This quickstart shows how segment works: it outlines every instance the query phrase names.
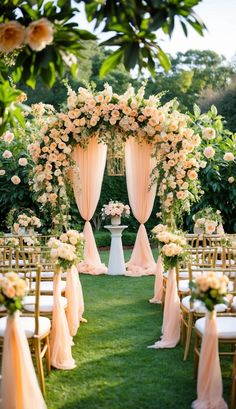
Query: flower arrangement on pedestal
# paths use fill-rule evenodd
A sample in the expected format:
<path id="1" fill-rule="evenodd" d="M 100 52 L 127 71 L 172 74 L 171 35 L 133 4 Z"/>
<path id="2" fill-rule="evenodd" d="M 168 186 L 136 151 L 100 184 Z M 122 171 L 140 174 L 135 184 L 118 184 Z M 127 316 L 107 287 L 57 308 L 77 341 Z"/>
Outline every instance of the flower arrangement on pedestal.
<path id="1" fill-rule="evenodd" d="M 102 210 L 101 208 L 102 219 L 106 219 L 109 215 L 111 218 L 111 224 L 115 225 L 119 225 L 121 221 L 121 217 L 129 217 L 130 213 L 130 209 L 129 205 L 124 205 L 123 203 L 116 201 L 111 200 L 108 204 L 103 205 Z"/>
<path id="2" fill-rule="evenodd" d="M 222 303 L 226 303 L 224 298 L 227 293 L 227 286 L 229 281 L 228 277 L 224 275 L 219 278 L 213 271 L 198 277 L 194 281 L 190 283 L 191 293 L 191 301 L 198 300 L 204 304 L 208 311 L 213 311 L 215 306 L 216 305 Z"/>
<path id="3" fill-rule="evenodd" d="M 14 233 L 21 235 L 23 235 L 31 232 L 32 234 L 34 231 L 34 229 L 37 229 L 41 227 L 41 222 L 40 220 L 34 213 L 31 209 L 19 209 L 13 208 L 9 213 L 7 217 L 7 221 L 8 227 L 11 227 Z M 15 220 L 16 218 L 16 222 L 12 222 Z"/>
<path id="4" fill-rule="evenodd" d="M 18 310 L 22 310 L 22 299 L 26 294 L 28 289 L 28 285 L 27 281 L 19 277 L 19 275 L 13 272 L 9 272 L 0 277 L 0 305 L 5 306 L 9 314 L 12 315 Z"/>
<path id="5" fill-rule="evenodd" d="M 194 232 L 197 233 L 213 234 L 214 233 L 223 235 L 224 233 L 223 224 L 222 226 L 223 221 L 220 210 L 216 210 L 216 212 L 213 208 L 209 207 L 206 207 L 195 214 L 193 217 L 194 223 L 195 221 L 194 228 Z"/>
<path id="6" fill-rule="evenodd" d="M 65 270 L 68 268 L 81 261 L 83 257 L 84 242 L 84 238 L 83 234 L 78 232 L 74 230 L 68 230 L 67 232 L 62 234 L 58 239 L 54 238 L 50 238 L 48 242 L 48 246 L 51 250 L 50 251 L 50 256 L 57 266 Z"/>

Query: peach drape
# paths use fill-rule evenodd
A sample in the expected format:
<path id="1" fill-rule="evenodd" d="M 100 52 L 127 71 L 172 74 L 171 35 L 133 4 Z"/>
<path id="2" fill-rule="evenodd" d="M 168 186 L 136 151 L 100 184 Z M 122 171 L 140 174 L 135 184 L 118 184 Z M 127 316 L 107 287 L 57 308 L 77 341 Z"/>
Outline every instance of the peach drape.
<path id="1" fill-rule="evenodd" d="M 5 331 L 4 340 L 2 363 L 1 397 L 0 408 L 3 409 L 33 409 L 45 409 L 47 408 L 41 393 L 38 383 L 33 365 L 28 343 L 26 336 L 20 324 L 19 316 L 16 312 L 13 317 L 8 317 Z"/>
<path id="2" fill-rule="evenodd" d="M 158 304 L 162 303 L 163 284 L 163 270 L 164 272 L 163 263 L 161 257 L 162 256 L 158 256 L 155 273 L 154 290 L 154 294 L 153 298 L 149 300 L 150 303 L 154 303 Z"/>
<path id="3" fill-rule="evenodd" d="M 72 369 L 76 367 L 75 362 L 72 356 L 71 348 L 72 344 L 72 338 L 70 334 L 65 312 L 60 300 L 61 294 L 60 287 L 61 275 L 61 271 L 54 274 L 53 289 L 53 309 L 52 326 L 50 339 L 51 359 L 51 365 L 58 369 Z"/>
<path id="4" fill-rule="evenodd" d="M 126 275 L 135 276 L 154 274 L 156 266 L 152 253 L 144 224 L 150 216 L 154 203 L 156 191 L 156 184 L 153 184 L 151 188 L 150 187 L 151 180 L 150 176 L 155 164 L 155 159 L 151 157 L 152 151 L 152 145 L 145 142 L 139 143 L 133 138 L 129 138 L 125 147 L 126 173 L 127 186 L 130 205 L 135 218 L 139 221 L 140 225 L 131 257 L 127 265 L 127 270 Z"/>
<path id="5" fill-rule="evenodd" d="M 77 268 L 73 265 L 72 267 L 68 269 L 67 274 L 65 294 L 67 301 L 66 315 L 69 329 L 71 336 L 75 336 L 79 327 L 80 323 L 83 319 L 84 305 L 83 293 L 81 285 Z"/>
<path id="6" fill-rule="evenodd" d="M 150 348 L 172 348 L 176 346 L 179 341 L 180 337 L 180 322 L 181 318 L 180 305 L 180 300 L 178 295 L 176 277 L 176 273 L 175 269 L 170 269 L 168 276 L 166 292 L 164 308 L 162 331 L 163 334 L 160 341 L 158 341 Z"/>
<path id="7" fill-rule="evenodd" d="M 78 144 L 72 152 L 72 157 L 78 167 L 78 172 L 72 170 L 71 175 L 72 183 L 75 197 L 78 208 L 81 215 L 85 221 L 84 232 L 85 239 L 84 260 L 79 266 L 79 271 L 82 272 L 92 274 L 102 274 L 107 272 L 106 266 L 102 263 L 98 252 L 93 234 L 91 225 L 89 221 L 92 217 L 96 209 L 100 195 L 106 159 L 107 146 L 101 143 L 99 143 L 95 137 L 90 140 L 86 149 L 81 148 Z"/>
<path id="8" fill-rule="evenodd" d="M 218 349 L 218 340 L 216 320 L 216 314 L 214 310 L 213 313 L 207 313 L 205 324 L 205 329 L 202 341 L 199 364 L 197 384 L 197 399 L 192 404 L 192 409 L 227 409 L 228 407 L 222 396 L 223 390 L 221 372 Z"/>

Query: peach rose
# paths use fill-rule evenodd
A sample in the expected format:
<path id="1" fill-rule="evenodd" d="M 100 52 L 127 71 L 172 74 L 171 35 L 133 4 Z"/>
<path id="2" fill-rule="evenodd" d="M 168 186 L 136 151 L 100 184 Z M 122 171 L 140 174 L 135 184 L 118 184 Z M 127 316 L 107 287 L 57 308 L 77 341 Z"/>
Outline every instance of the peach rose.
<path id="1" fill-rule="evenodd" d="M 187 177 L 188 176 L 190 180 L 196 180 L 198 176 L 197 172 L 193 170 L 189 170 L 187 173 Z"/>
<path id="2" fill-rule="evenodd" d="M 1 176 L 5 175 L 6 171 L 4 169 L 0 169 L 0 176 Z"/>
<path id="3" fill-rule="evenodd" d="M 223 158 L 225 161 L 233 161 L 235 158 L 232 152 L 226 152 Z"/>
<path id="4" fill-rule="evenodd" d="M 208 140 L 210 140 L 215 138 L 216 134 L 215 130 L 213 128 L 207 127 L 209 128 L 204 128 L 202 132 L 202 135 L 203 139 Z"/>
<path id="5" fill-rule="evenodd" d="M 20 157 L 18 162 L 20 166 L 26 166 L 28 164 L 28 160 L 27 159 L 22 157 L 21 159 Z"/>
<path id="6" fill-rule="evenodd" d="M 231 183 L 235 182 L 233 181 L 235 180 L 233 176 L 232 176 L 228 178 L 228 182 Z"/>
<path id="7" fill-rule="evenodd" d="M 0 52 L 7 53 L 11 52 L 17 48 L 20 48 L 23 43 L 25 34 L 24 26 L 23 26 L 19 23 L 15 21 L 8 21 L 10 22 L 0 24 Z"/>
<path id="8" fill-rule="evenodd" d="M 25 44 L 29 45 L 32 50 L 36 51 L 40 51 L 46 47 L 48 45 L 52 43 L 53 39 L 53 26 L 51 22 L 45 18 L 43 18 L 29 24 L 29 25 L 26 29 L 25 41 L 24 39 Z"/>
<path id="9" fill-rule="evenodd" d="M 214 157 L 215 153 L 215 151 L 213 147 L 211 146 L 209 146 L 205 148 L 203 152 L 204 156 L 209 159 Z"/>
<path id="10" fill-rule="evenodd" d="M 4 159 L 8 159 L 12 157 L 12 152 L 8 150 L 5 150 L 2 155 L 2 156 Z"/>
<path id="11" fill-rule="evenodd" d="M 11 180 L 14 185 L 17 185 L 21 183 L 21 179 L 16 175 L 15 175 L 11 177 Z"/>
<path id="12" fill-rule="evenodd" d="M 6 132 L 5 133 L 3 137 L 5 142 L 9 144 L 11 144 L 11 143 L 14 139 L 14 134 L 8 131 Z"/>

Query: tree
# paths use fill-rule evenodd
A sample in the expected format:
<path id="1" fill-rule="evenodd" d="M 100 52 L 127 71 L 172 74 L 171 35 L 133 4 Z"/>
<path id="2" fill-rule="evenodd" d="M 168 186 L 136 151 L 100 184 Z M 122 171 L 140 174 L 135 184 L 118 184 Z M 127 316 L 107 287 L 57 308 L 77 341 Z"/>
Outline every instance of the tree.
<path id="1" fill-rule="evenodd" d="M 176 97 L 180 103 L 182 109 L 187 109 L 191 111 L 194 103 L 198 103 L 203 91 L 208 90 L 221 90 L 226 88 L 234 76 L 234 70 L 232 66 L 227 63 L 224 57 L 219 55 L 213 51 L 207 50 L 202 51 L 198 50 L 189 50 L 185 53 L 178 52 L 176 57 L 170 57 L 171 63 L 171 70 L 167 73 L 166 73 L 159 69 L 155 78 L 149 78 L 147 86 L 147 93 L 155 93 L 163 91 L 167 91 L 167 94 L 163 98 L 163 102 Z"/>

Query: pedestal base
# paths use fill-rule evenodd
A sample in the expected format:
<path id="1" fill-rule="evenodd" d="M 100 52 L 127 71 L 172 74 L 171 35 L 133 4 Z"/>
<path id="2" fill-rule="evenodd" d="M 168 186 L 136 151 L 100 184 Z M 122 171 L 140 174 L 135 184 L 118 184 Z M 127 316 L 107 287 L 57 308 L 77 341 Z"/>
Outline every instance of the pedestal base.
<path id="1" fill-rule="evenodd" d="M 123 230 L 129 226 L 114 226 L 110 225 L 108 226 L 104 226 L 105 228 L 111 232 L 111 244 L 109 258 L 108 271 L 108 275 L 122 275 L 126 272 L 122 242 L 121 238 Z"/>

